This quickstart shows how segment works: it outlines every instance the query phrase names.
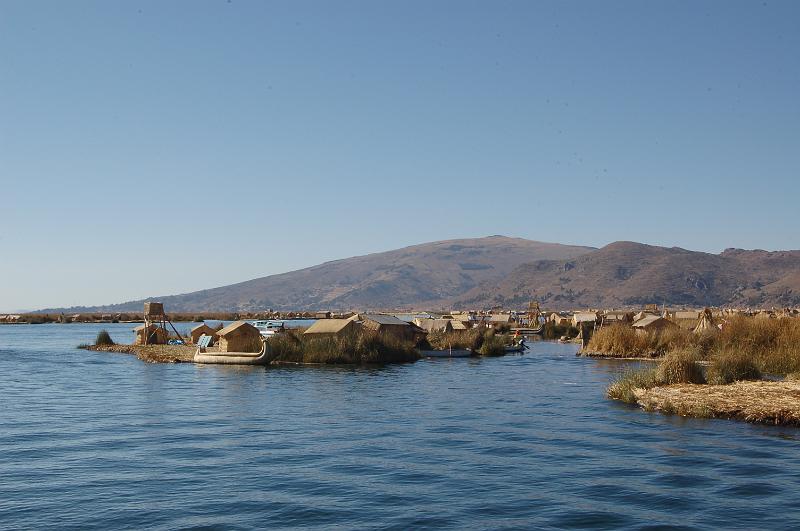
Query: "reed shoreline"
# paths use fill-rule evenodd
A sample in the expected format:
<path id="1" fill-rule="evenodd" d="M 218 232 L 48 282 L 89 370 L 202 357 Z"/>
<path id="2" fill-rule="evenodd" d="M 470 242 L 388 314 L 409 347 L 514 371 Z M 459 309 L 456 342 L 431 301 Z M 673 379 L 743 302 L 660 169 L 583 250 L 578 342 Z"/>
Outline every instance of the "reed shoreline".
<path id="1" fill-rule="evenodd" d="M 379 365 L 415 362 L 423 357 L 422 352 L 452 348 L 468 348 L 463 346 L 469 344 L 474 356 L 491 357 L 507 355 L 506 345 L 513 340 L 509 334 L 497 334 L 492 330 L 477 330 L 442 333 L 432 332 L 428 338 L 416 342 L 367 330 L 362 330 L 338 336 L 320 337 L 307 337 L 302 329 L 291 329 L 271 337 L 267 341 L 272 354 L 271 365 Z M 77 347 L 91 351 L 130 354 L 148 363 L 193 363 L 197 346 L 190 344 L 116 344 L 104 329 L 93 344 L 84 344 Z M 244 351 L 257 353 L 260 343 Z M 212 354 L 218 350 L 218 346 L 210 346 L 206 351 Z"/>
<path id="2" fill-rule="evenodd" d="M 800 382 L 794 381 L 740 381 L 727 385 L 691 384 L 679 384 L 634 390 L 637 402 L 645 411 L 656 411 L 666 414 L 675 414 L 687 417 L 724 419 L 744 421 L 754 423 L 787 426 L 800 426 Z"/>
<path id="3" fill-rule="evenodd" d="M 82 345 L 78 347 L 89 351 L 114 353 L 134 355 L 139 359 L 145 362 L 152 363 L 193 363 L 194 354 L 197 348 L 192 345 L 141 345 L 115 344 L 113 345 Z"/>
<path id="4" fill-rule="evenodd" d="M 612 353 L 604 352 L 579 350 L 576 354 L 576 356 L 597 359 L 608 360 L 631 361 L 641 361 L 658 362 L 663 356 L 657 353 L 654 353 L 648 356 L 646 355 L 616 355 Z"/>
<path id="5" fill-rule="evenodd" d="M 642 333 L 624 327 L 614 326 L 596 331 L 581 354 L 588 357 L 615 359 L 640 358 L 643 353 L 658 354 L 641 361 L 657 361 L 655 365 L 641 367 L 637 370 L 628 370 L 607 387 L 608 398 L 636 405 L 645 410 L 688 417 L 733 419 L 757 423 L 800 426 L 800 321 L 793 319 L 757 319 L 745 317 L 727 319 L 721 327 L 710 327 L 698 333 L 672 328 L 653 333 Z"/>

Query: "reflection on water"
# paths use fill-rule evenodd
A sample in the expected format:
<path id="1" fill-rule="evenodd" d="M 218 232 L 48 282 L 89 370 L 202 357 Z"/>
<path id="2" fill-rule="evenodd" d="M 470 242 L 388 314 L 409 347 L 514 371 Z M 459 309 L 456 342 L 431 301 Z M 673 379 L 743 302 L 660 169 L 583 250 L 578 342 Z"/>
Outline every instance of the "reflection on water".
<path id="1" fill-rule="evenodd" d="M 502 528 L 563 527 L 638 528 L 657 525 L 720 528 L 796 527 L 800 522 L 796 493 L 800 482 L 799 447 L 794 429 L 649 414 L 604 398 L 604 387 L 627 363 L 576 358 L 575 346 L 536 341 L 527 355 L 488 359 L 424 360 L 414 364 L 381 368 L 260 368 L 146 364 L 130 356 L 77 351 L 73 345 L 91 340 L 102 326 L 117 340 L 131 339 L 130 325 L 0 326 L 0 385 L 3 407 L 0 424 L 0 527 L 215 527 L 396 527 Z"/>

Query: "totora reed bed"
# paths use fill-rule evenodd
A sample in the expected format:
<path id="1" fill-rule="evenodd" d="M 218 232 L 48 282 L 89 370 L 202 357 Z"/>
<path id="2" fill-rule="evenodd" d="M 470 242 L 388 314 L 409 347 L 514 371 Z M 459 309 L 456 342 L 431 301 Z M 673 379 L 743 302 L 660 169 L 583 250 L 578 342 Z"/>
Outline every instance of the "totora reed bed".
<path id="1" fill-rule="evenodd" d="M 660 363 L 654 367 L 626 371 L 607 388 L 608 398 L 638 405 L 647 410 L 696 417 L 741 419 L 752 422 L 799 425 L 800 421 L 800 384 L 796 377 L 800 364 L 800 320 L 792 319 L 759 320 L 740 317 L 727 321 L 722 329 L 696 334 L 679 330 L 666 333 L 633 336 L 621 328 L 613 327 L 598 331 L 589 343 L 588 349 L 604 348 L 621 357 L 655 351 L 663 352 Z M 774 377 L 787 376 L 785 381 L 763 381 L 765 373 Z"/>
<path id="2" fill-rule="evenodd" d="M 118 344 L 114 345 L 82 345 L 78 347 L 92 351 L 106 352 L 128 354 L 134 355 L 141 360 L 150 363 L 178 363 L 185 362 L 189 363 L 193 362 L 194 355 L 196 347 L 192 345 L 125 345 Z"/>
<path id="3" fill-rule="evenodd" d="M 768 374 L 786 374 L 800 370 L 800 319 L 757 319 L 749 317 L 731 317 L 724 322 L 721 330 L 715 329 L 700 333 L 674 328 L 660 332 L 638 333 L 630 327 L 614 325 L 597 330 L 592 336 L 583 352 L 583 355 L 619 358 L 660 358 L 671 352 L 689 349 L 695 353 L 698 361 L 708 361 L 731 359 L 731 363 L 743 357 L 750 360 L 761 373 Z"/>
<path id="4" fill-rule="evenodd" d="M 734 419 L 757 423 L 800 426 L 800 381 L 740 381 L 727 385 L 704 385 L 680 384 L 635 390 L 636 400 L 645 410 L 693 417 Z"/>

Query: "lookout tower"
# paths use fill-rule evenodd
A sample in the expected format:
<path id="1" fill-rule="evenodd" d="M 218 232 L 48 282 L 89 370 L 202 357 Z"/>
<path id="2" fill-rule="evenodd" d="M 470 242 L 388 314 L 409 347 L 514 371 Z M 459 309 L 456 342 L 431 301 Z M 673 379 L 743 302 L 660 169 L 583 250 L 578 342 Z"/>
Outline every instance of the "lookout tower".
<path id="1" fill-rule="evenodd" d="M 540 306 L 537 301 L 532 301 L 529 303 L 527 316 L 528 322 L 528 326 L 531 328 L 537 328 L 540 324 L 539 319 L 542 314 Z"/>
<path id="2" fill-rule="evenodd" d="M 163 303 L 157 302 L 144 302 L 144 324 L 145 330 L 149 330 L 152 325 L 161 329 L 162 329 L 165 336 L 167 335 L 167 325 L 169 325 L 175 333 L 179 339 L 183 340 L 183 338 L 171 322 L 165 313 Z M 150 334 L 145 334 L 143 342 L 146 345 L 150 343 Z"/>

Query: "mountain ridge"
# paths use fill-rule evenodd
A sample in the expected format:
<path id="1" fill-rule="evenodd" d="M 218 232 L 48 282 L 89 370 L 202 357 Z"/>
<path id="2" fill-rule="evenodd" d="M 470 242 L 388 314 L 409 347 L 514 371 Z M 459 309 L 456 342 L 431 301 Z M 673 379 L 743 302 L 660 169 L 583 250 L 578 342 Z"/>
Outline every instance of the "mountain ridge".
<path id="1" fill-rule="evenodd" d="M 668 248 L 619 240 L 570 261 L 544 260 L 522 265 L 499 282 L 483 284 L 452 302 L 457 306 L 519 305 L 528 300 L 536 300 L 552 308 L 596 307 L 601 308 L 640 306 L 648 302 L 693 307 L 734 305 L 739 306 L 791 306 L 800 304 L 800 250 L 776 251 L 728 249 L 717 255 L 675 247 Z"/>
<path id="2" fill-rule="evenodd" d="M 504 277 L 518 265 L 538 259 L 569 259 L 594 250 L 590 247 L 567 245 L 494 235 L 481 238 L 453 239 L 408 246 L 398 249 L 330 261 L 298 270 L 267 276 L 229 285 L 184 294 L 144 298 L 117 304 L 40 310 L 44 312 L 62 311 L 107 312 L 139 311 L 146 300 L 160 300 L 172 312 L 233 311 L 251 311 L 269 308 L 279 310 L 348 309 L 365 309 L 392 308 L 442 304 L 484 282 Z"/>
<path id="3" fill-rule="evenodd" d="M 161 300 L 171 312 L 294 310 L 367 310 L 459 308 L 523 307 L 532 299 L 551 309 L 633 307 L 654 303 L 691 307 L 732 305 L 743 306 L 800 306 L 800 250 L 780 251 L 749 250 L 729 248 L 718 254 L 625 241 L 613 242 L 599 249 L 529 240 L 496 235 L 480 238 L 445 240 L 325 262 L 315 266 L 190 293 L 148 298 L 117 304 L 40 311 L 74 311 L 115 312 L 140 311 L 144 300 Z"/>

